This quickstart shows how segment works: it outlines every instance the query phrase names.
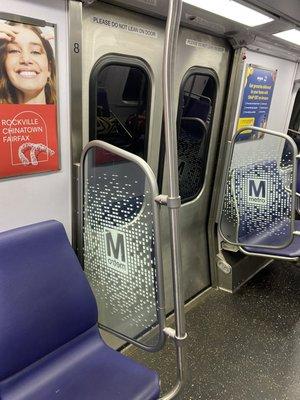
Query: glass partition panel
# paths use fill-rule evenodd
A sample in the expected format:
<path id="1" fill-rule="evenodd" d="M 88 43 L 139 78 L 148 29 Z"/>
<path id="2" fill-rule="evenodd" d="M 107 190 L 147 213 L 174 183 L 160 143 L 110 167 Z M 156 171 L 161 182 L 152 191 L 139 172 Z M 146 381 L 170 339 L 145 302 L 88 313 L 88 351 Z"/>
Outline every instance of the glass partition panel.
<path id="1" fill-rule="evenodd" d="M 253 127 L 240 130 L 232 140 L 224 191 L 221 219 L 219 226 L 222 237 L 230 243 L 238 245 L 277 248 L 286 247 L 292 240 L 294 225 L 294 208 L 296 171 L 295 166 L 296 147 L 293 141 L 285 135 L 275 132 Z M 245 141 L 245 135 L 247 135 L 247 141 Z M 260 138 L 260 140 L 250 140 L 255 139 Z"/>
<path id="2" fill-rule="evenodd" d="M 83 260 L 85 272 L 90 282 L 98 303 L 100 326 L 127 340 L 136 342 L 149 347 L 159 347 L 162 343 L 162 330 L 164 326 L 161 261 L 159 246 L 158 211 L 154 199 L 157 194 L 156 182 L 151 170 L 144 161 L 135 156 L 113 146 L 98 141 L 90 143 L 102 143 L 103 147 L 90 147 L 86 152 L 83 163 L 83 211 L 82 215 L 83 233 Z M 142 335 L 159 324 L 158 333 L 145 341 Z M 135 161 L 140 159 L 141 165 Z M 150 175 L 146 174 L 149 168 Z"/>

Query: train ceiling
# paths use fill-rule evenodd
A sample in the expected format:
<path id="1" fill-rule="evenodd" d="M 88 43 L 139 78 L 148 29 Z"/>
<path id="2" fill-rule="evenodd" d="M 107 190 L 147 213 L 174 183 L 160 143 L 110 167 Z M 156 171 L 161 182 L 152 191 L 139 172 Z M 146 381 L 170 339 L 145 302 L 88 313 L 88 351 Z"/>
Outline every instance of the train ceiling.
<path id="1" fill-rule="evenodd" d="M 300 46 L 296 45 L 274 36 L 272 34 L 295 28 L 300 30 L 300 0 L 235 0 L 240 3 L 262 12 L 273 19 L 273 21 L 254 27 L 249 27 L 204 10 L 187 3 L 183 3 L 182 24 L 188 27 L 228 38 L 234 48 L 243 47 L 295 61 L 300 61 Z M 168 6 L 168 0 L 105 0 L 104 2 L 113 4 L 149 15 L 165 19 L 167 14 Z M 83 0 L 84 3 L 97 3 L 97 1 L 89 0 Z"/>

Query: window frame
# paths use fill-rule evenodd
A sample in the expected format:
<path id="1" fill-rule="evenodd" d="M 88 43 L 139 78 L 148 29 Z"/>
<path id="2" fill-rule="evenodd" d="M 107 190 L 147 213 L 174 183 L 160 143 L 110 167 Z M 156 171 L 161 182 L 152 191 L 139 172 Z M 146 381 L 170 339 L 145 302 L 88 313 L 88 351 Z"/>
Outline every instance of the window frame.
<path id="1" fill-rule="evenodd" d="M 153 80 L 151 71 L 145 60 L 136 57 L 126 56 L 119 54 L 108 54 L 99 58 L 94 64 L 91 70 L 89 80 L 89 108 L 88 112 L 89 118 L 89 141 L 96 139 L 91 137 L 91 132 L 96 132 L 96 117 L 97 95 L 97 86 L 98 76 L 101 71 L 110 65 L 115 66 L 119 66 L 140 68 L 146 75 L 148 82 L 147 104 L 146 111 L 147 116 L 146 121 L 145 137 L 142 157 L 147 163 L 148 154 L 149 134 L 149 130 L 152 108 L 151 99 L 152 101 Z M 123 101 L 125 104 L 131 104 L 132 102 Z"/>

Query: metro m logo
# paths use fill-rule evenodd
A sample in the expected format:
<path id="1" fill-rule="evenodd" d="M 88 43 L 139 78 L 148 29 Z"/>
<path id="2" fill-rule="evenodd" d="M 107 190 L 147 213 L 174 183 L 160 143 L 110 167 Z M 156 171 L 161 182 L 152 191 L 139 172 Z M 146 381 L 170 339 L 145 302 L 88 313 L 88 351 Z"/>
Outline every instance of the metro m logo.
<path id="1" fill-rule="evenodd" d="M 267 181 L 266 180 L 258 179 L 248 179 L 248 195 L 247 197 L 248 203 L 256 204 L 259 205 L 259 204 L 263 205 L 267 204 L 267 194 L 266 189 L 267 189 L 266 185 Z"/>
<path id="2" fill-rule="evenodd" d="M 127 258 L 126 249 L 126 238 L 124 233 L 120 231 L 113 229 L 105 228 L 104 234 L 107 265 L 116 271 L 128 274 Z"/>

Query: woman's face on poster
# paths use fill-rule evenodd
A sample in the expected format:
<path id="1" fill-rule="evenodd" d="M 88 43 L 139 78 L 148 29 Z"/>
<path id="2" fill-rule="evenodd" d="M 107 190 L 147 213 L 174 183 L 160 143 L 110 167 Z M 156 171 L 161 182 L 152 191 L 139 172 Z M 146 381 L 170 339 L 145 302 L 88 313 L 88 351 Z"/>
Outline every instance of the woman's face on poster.
<path id="1" fill-rule="evenodd" d="M 40 38 L 31 29 L 24 27 L 18 27 L 18 32 L 15 36 L 14 41 L 7 44 L 7 54 L 5 64 L 6 71 L 11 84 L 17 89 L 25 94 L 32 94 L 32 95 L 40 93 L 44 88 L 50 75 L 49 65 L 46 52 Z"/>

